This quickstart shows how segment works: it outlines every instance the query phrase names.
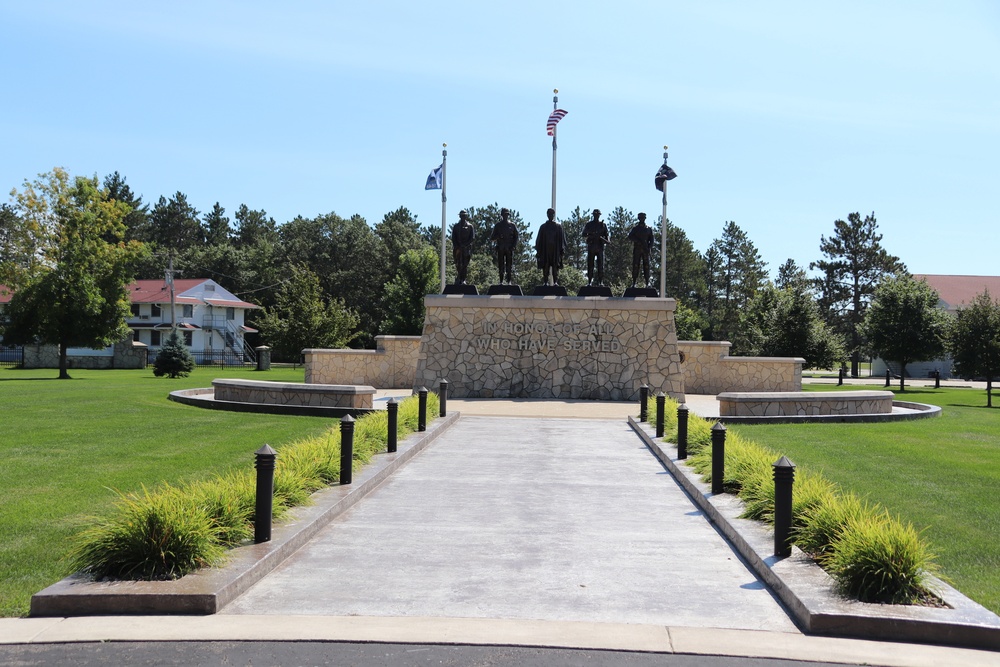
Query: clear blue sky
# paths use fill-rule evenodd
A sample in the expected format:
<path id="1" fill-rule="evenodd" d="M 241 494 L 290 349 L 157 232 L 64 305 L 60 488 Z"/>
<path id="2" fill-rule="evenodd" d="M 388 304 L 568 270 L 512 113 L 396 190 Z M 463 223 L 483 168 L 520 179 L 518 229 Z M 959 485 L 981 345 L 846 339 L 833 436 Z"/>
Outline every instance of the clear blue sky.
<path id="1" fill-rule="evenodd" d="M 875 211 L 885 246 L 916 273 L 997 274 L 1000 243 L 1000 4 L 993 0 L 788 2 L 621 0 L 614 2 L 390 2 L 4 2 L 0 7 L 0 67 L 5 95 L 0 107 L 0 186 L 5 192 L 53 166 L 100 177 L 117 170 L 147 203 L 181 190 L 204 213 L 218 200 L 231 214 L 242 203 L 265 210 L 281 224 L 297 215 L 361 214 L 373 225 L 389 211 L 405 205 L 426 225 L 441 222 L 440 192 L 422 189 L 448 143 L 448 224 L 461 208 L 499 202 L 537 226 L 549 204 L 552 149 L 544 128 L 555 87 L 567 116 L 559 126 L 558 214 L 565 217 L 573 207 L 611 209 L 619 205 L 657 217 L 662 207 L 652 181 L 666 143 L 678 178 L 670 183 L 668 215 L 703 252 L 731 219 L 757 244 L 772 273 L 789 256 L 804 265 L 818 258 L 820 235 L 832 235 L 834 219 Z"/>

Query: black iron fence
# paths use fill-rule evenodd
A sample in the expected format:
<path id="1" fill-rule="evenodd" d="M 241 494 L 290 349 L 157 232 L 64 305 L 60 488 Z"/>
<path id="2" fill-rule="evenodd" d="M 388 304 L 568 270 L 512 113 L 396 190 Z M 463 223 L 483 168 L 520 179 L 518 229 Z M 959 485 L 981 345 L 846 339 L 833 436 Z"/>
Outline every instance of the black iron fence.
<path id="1" fill-rule="evenodd" d="M 245 354 L 241 354 L 232 350 L 200 352 L 191 350 L 191 354 L 195 361 L 196 366 L 211 366 L 227 368 L 256 368 L 256 360 Z M 147 357 L 147 366 L 152 366 L 155 362 L 158 350 L 148 350 Z"/>
<path id="2" fill-rule="evenodd" d="M 256 361 L 247 354 L 233 351 L 228 349 L 224 351 L 191 352 L 197 366 L 202 366 L 233 367 L 252 368 L 256 366 Z M 151 360 L 155 359 L 155 355 Z"/>
<path id="3" fill-rule="evenodd" d="M 23 365 L 23 347 L 18 346 L 14 347 L 0 346 L 0 367 L 15 368 Z"/>

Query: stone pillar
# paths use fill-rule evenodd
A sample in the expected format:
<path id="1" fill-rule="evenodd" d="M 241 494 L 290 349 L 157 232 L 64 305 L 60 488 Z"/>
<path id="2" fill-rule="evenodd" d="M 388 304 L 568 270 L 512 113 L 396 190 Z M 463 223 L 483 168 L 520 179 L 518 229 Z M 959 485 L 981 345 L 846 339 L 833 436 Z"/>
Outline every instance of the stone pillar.
<path id="1" fill-rule="evenodd" d="M 257 371 L 265 371 L 270 370 L 270 354 L 271 348 L 267 346 L 259 346 L 254 349 L 257 355 Z"/>

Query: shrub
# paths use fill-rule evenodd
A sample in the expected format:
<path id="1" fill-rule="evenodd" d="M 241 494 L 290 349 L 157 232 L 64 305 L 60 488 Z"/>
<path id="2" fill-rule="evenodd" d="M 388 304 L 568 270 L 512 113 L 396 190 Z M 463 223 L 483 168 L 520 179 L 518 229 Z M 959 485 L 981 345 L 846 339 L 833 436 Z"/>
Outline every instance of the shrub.
<path id="1" fill-rule="evenodd" d="M 171 378 L 186 377 L 191 373 L 195 366 L 193 357 L 176 331 L 171 331 L 165 343 L 156 356 L 154 363 L 154 376 L 159 377 L 166 376 Z"/>
<path id="2" fill-rule="evenodd" d="M 932 567 L 932 556 L 914 528 L 884 511 L 880 514 L 849 517 L 838 536 L 833 541 L 829 555 L 824 561 L 842 592 L 861 601 L 898 604 L 912 604 L 926 595 L 926 577 Z"/>
<path id="3" fill-rule="evenodd" d="M 152 493 L 143 488 L 141 493 L 121 495 L 116 505 L 116 513 L 83 533 L 69 556 L 74 565 L 97 576 L 124 579 L 163 579 L 180 577 L 200 567 L 219 563 L 225 552 L 217 537 L 213 521 L 204 510 L 191 502 L 189 496 L 178 488 L 165 486 Z"/>

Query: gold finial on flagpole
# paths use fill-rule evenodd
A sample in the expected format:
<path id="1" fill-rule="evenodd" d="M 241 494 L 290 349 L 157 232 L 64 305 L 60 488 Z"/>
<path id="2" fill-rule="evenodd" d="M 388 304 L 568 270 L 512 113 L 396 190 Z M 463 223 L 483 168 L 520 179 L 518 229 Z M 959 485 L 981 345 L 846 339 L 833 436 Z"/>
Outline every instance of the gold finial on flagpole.
<path id="1" fill-rule="evenodd" d="M 665 146 L 663 147 L 665 151 L 668 150 L 668 146 L 667 145 L 663 145 Z"/>
<path id="2" fill-rule="evenodd" d="M 446 145 L 448 144 L 444 143 L 441 145 L 445 148 L 448 146 Z"/>
<path id="3" fill-rule="evenodd" d="M 554 89 L 553 92 L 554 94 L 558 94 L 558 89 Z"/>

